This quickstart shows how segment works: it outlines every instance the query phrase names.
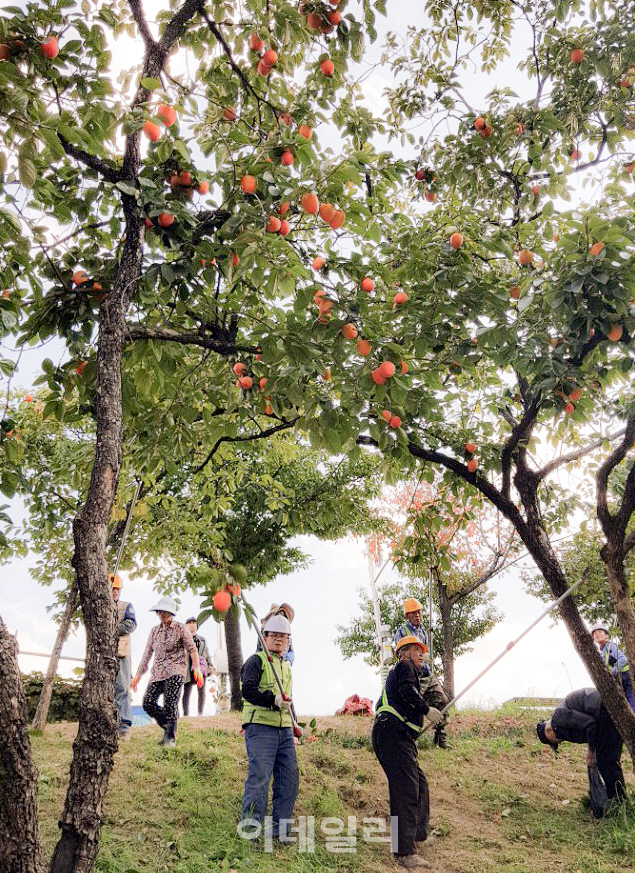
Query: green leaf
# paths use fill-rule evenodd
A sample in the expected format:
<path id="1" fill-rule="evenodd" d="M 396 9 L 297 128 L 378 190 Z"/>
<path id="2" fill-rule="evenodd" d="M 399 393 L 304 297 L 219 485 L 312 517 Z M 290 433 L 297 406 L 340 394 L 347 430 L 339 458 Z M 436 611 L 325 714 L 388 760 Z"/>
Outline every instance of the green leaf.
<path id="1" fill-rule="evenodd" d="M 37 179 L 37 172 L 35 164 L 32 159 L 28 157 L 24 157 L 20 155 L 18 158 L 18 173 L 21 184 L 28 188 L 32 188 L 34 186 Z"/>

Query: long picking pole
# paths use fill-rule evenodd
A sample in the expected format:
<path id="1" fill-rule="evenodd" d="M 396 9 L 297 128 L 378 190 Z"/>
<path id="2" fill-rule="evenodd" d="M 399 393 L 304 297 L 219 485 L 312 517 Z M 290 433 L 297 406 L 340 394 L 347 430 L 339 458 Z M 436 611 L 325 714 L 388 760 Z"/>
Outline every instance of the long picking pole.
<path id="1" fill-rule="evenodd" d="M 258 619 L 254 614 L 254 626 L 259 640 L 263 650 L 267 656 L 271 666 L 277 685 L 284 700 L 290 700 L 287 694 L 284 690 L 281 680 L 277 673 L 273 660 L 273 656 L 269 652 L 267 648 L 264 636 L 259 626 Z M 298 737 L 302 737 L 303 733 L 303 729 L 298 723 L 292 701 L 291 700 L 290 714 L 293 727 L 294 736 Z"/>
<path id="2" fill-rule="evenodd" d="M 472 687 L 527 634 L 547 615 L 567 597 L 584 581 L 584 576 L 572 585 L 558 598 L 549 605 L 518 637 L 507 645 L 505 649 L 464 688 L 441 710 L 441 714 L 443 714 Z M 430 726 L 427 724 L 424 731 Z"/>

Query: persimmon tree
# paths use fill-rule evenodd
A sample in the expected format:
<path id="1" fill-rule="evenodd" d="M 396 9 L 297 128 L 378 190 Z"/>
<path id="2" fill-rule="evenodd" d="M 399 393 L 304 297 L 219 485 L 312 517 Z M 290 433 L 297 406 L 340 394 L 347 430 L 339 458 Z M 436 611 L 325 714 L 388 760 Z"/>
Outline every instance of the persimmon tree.
<path id="1" fill-rule="evenodd" d="M 434 660 L 441 666 L 444 686 L 450 698 L 454 697 L 454 663 L 457 656 L 469 650 L 469 644 L 490 630 L 501 617 L 492 604 L 494 593 L 487 588 L 487 583 L 505 569 L 517 551 L 518 542 L 513 528 L 477 499 L 472 502 L 462 500 L 454 487 L 443 488 L 420 482 L 399 486 L 384 492 L 380 512 L 387 519 L 381 528 L 367 539 L 367 547 L 376 569 L 385 561 L 391 563 L 400 571 L 401 581 L 380 586 L 379 592 L 381 617 L 393 632 L 403 623 L 403 601 L 410 595 L 428 602 L 429 582 L 433 583 L 434 612 L 431 633 Z M 362 614 L 346 627 L 340 627 L 339 644 L 346 658 L 360 651 L 370 654 L 373 663 L 378 663 L 378 642 L 374 625 L 372 600 L 364 593 L 361 600 Z"/>
<path id="2" fill-rule="evenodd" d="M 392 355 L 411 357 L 409 390 L 388 380 L 373 390 L 373 401 L 403 423 L 395 438 L 379 416 L 361 440 L 414 459 L 430 472 L 437 468 L 480 493 L 513 525 L 555 597 L 564 594 L 571 583 L 551 541 L 554 534 L 588 495 L 601 526 L 608 589 L 630 661 L 635 657 L 635 619 L 623 562 L 633 545 L 635 407 L 632 386 L 635 281 L 633 267 L 635 233 L 632 204 L 635 45 L 631 39 L 634 11 L 629 4 L 569 2 L 499 3 L 500 11 L 515 18 L 513 32 L 527 34 L 527 55 L 520 60 L 513 90 L 496 75 L 496 59 L 512 46 L 499 20 L 472 19 L 470 4 L 436 5 L 434 26 L 413 33 L 406 52 L 395 44 L 394 70 L 402 80 L 392 92 L 390 113 L 396 136 L 409 126 L 418 151 L 418 167 L 413 169 L 411 195 L 429 204 L 421 214 L 400 213 L 378 255 L 380 276 L 404 285 L 394 303 Z M 566 598 L 559 611 L 630 752 L 635 752 L 635 720 L 619 687 L 601 662 L 573 598 Z M 479 61 L 479 43 L 492 78 L 490 94 L 473 106 L 469 73 Z"/>
<path id="3" fill-rule="evenodd" d="M 186 457 L 204 465 L 224 441 L 269 436 L 298 422 L 305 384 L 326 385 L 312 405 L 328 421 L 345 422 L 326 383 L 325 351 L 306 342 L 305 330 L 316 331 L 306 305 L 314 293 L 308 252 L 318 220 L 333 238 L 347 219 L 352 231 L 380 233 L 370 208 L 354 186 L 371 162 L 382 163 L 365 142 L 377 124 L 350 100 L 345 74 L 349 57 L 362 58 L 364 29 L 373 35 L 374 3 L 365 3 L 365 25 L 350 14 L 341 17 L 326 3 L 308 16 L 286 3 L 247 2 L 240 8 L 191 0 L 161 11 L 154 23 L 135 0 L 125 7 L 63 7 L 54 2 L 7 12 L 0 22 L 0 109 L 5 127 L 1 213 L 3 295 L 0 316 L 4 328 L 18 330 L 21 343 L 61 339 L 67 350 L 43 364 L 48 393 L 42 414 L 68 421 L 88 410 L 95 418 L 95 454 L 84 506 L 74 520 L 74 566 L 87 638 L 87 662 L 69 788 L 51 870 L 90 871 L 98 848 L 102 803 L 116 748 L 116 722 L 112 690 L 115 671 L 115 617 L 107 581 L 106 544 L 122 461 L 123 437 L 137 427 L 139 438 L 126 446 L 130 466 L 149 489 L 157 478 L 176 474 Z M 31 789 L 27 815 L 12 813 L 0 788 L 0 806 L 7 811 L 7 846 L 25 845 L 25 853 L 2 856 L 3 870 L 39 870 L 37 823 Z M 3 490 L 12 495 L 20 475 L 20 436 L 7 415 L 3 423 Z M 111 70 L 113 39 L 133 33 L 139 64 L 116 79 Z M 325 116 L 334 116 L 346 139 L 341 154 L 326 154 L 312 128 Z M 315 188 L 335 202 L 315 219 Z M 298 282 L 299 319 L 289 301 Z M 159 433 L 162 437 L 162 452 L 151 452 Z M 385 177 L 398 177 L 386 158 Z M 2 637 L 3 650 L 10 655 L 13 647 Z M 327 53 L 334 65 L 320 66 Z"/>
<path id="4" fill-rule="evenodd" d="M 126 459 L 147 488 L 179 471 L 185 459 L 203 464 L 226 441 L 300 428 L 314 445 L 355 458 L 367 445 L 380 450 L 395 481 L 421 467 L 429 482 L 443 469 L 447 479 L 481 494 L 514 526 L 555 596 L 564 593 L 569 581 L 549 539 L 575 508 L 589 475 L 594 474 L 608 585 L 631 662 L 635 657 L 635 620 L 624 576 L 623 556 L 631 550 L 635 473 L 629 453 L 635 432 L 631 387 L 635 234 L 631 204 L 634 53 L 632 3 L 544 0 L 525 6 L 513 0 L 428 0 L 402 36 L 389 35 L 383 57 L 395 84 L 380 98 L 386 77 L 366 83 L 372 99 L 365 104 L 359 85 L 373 70 L 359 67 L 383 0 L 359 4 L 247 0 L 241 5 L 185 0 L 149 22 L 137 0 L 125 7 L 11 7 L 1 20 L 0 106 L 5 132 L 0 217 L 0 267 L 7 296 L 0 297 L 0 323 L 24 342 L 61 340 L 65 349 L 43 365 L 48 394 L 42 413 L 66 420 L 89 410 L 95 417 L 95 455 L 85 504 L 74 521 L 74 566 L 87 633 L 88 659 L 69 789 L 52 870 L 89 871 L 97 851 L 103 799 L 117 743 L 112 688 L 115 666 L 115 620 L 106 578 L 106 544 L 125 443 Z M 595 649 L 571 597 L 560 612 L 629 749 L 635 755 L 635 718 Z M 11 493 L 20 474 L 20 436 L 7 418 L 2 425 L 2 488 Z M 131 32 L 139 65 L 118 75 L 111 68 L 113 41 Z M 489 96 L 473 106 L 474 72 L 480 65 L 491 78 Z M 526 46 L 512 90 L 498 63 Z M 20 821 L 34 846 L 35 813 Z M 562 475 L 567 466 L 583 471 L 575 487 Z"/>

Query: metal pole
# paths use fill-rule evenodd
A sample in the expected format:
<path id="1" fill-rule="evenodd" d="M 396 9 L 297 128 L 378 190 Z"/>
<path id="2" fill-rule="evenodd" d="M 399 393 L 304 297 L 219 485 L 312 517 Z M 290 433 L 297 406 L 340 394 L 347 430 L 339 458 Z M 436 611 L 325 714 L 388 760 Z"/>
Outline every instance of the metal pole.
<path id="1" fill-rule="evenodd" d="M 369 550 L 368 557 L 368 565 L 371 594 L 373 602 L 374 616 L 379 653 L 380 669 L 384 662 L 383 643 L 381 627 L 382 624 L 379 599 L 377 594 L 376 581 L 374 574 L 374 565 L 372 557 Z"/>
<path id="2" fill-rule="evenodd" d="M 512 642 L 483 670 L 440 711 L 442 715 L 472 687 L 529 632 L 548 614 L 568 596 L 584 581 L 584 576 L 571 586 L 558 598 L 554 601 Z M 424 731 L 430 726 L 427 724 Z"/>
<path id="3" fill-rule="evenodd" d="M 116 576 L 119 568 L 130 526 L 133 513 L 140 491 L 142 483 L 138 480 L 135 492 L 131 503 L 123 533 L 122 538 L 116 559 L 113 575 Z"/>
<path id="4" fill-rule="evenodd" d="M 24 651 L 19 651 L 18 655 L 42 657 L 50 658 L 51 655 L 44 653 Z M 61 656 L 60 654 L 59 659 L 61 660 L 65 660 L 83 663 L 85 663 L 85 659 L 66 656 Z"/>

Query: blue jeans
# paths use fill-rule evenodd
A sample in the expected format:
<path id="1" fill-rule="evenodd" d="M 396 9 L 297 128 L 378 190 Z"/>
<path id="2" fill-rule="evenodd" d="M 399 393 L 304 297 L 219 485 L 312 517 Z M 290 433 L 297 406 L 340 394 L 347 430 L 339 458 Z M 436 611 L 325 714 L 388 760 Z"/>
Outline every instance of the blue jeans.
<path id="1" fill-rule="evenodd" d="M 130 682 L 131 684 L 131 659 L 130 655 L 118 656 L 118 669 L 115 681 L 115 700 L 119 716 L 121 730 L 128 730 L 132 724 Z"/>
<path id="2" fill-rule="evenodd" d="M 248 761 L 248 773 L 244 791 L 243 804 L 243 819 L 254 819 L 263 824 L 267 808 L 269 782 L 273 775 L 273 802 L 272 815 L 274 836 L 284 835 L 288 832 L 289 824 L 280 825 L 281 820 L 292 818 L 293 810 L 299 787 L 299 774 L 292 728 L 282 728 L 258 724 L 246 724 L 245 729 L 245 738 Z"/>

